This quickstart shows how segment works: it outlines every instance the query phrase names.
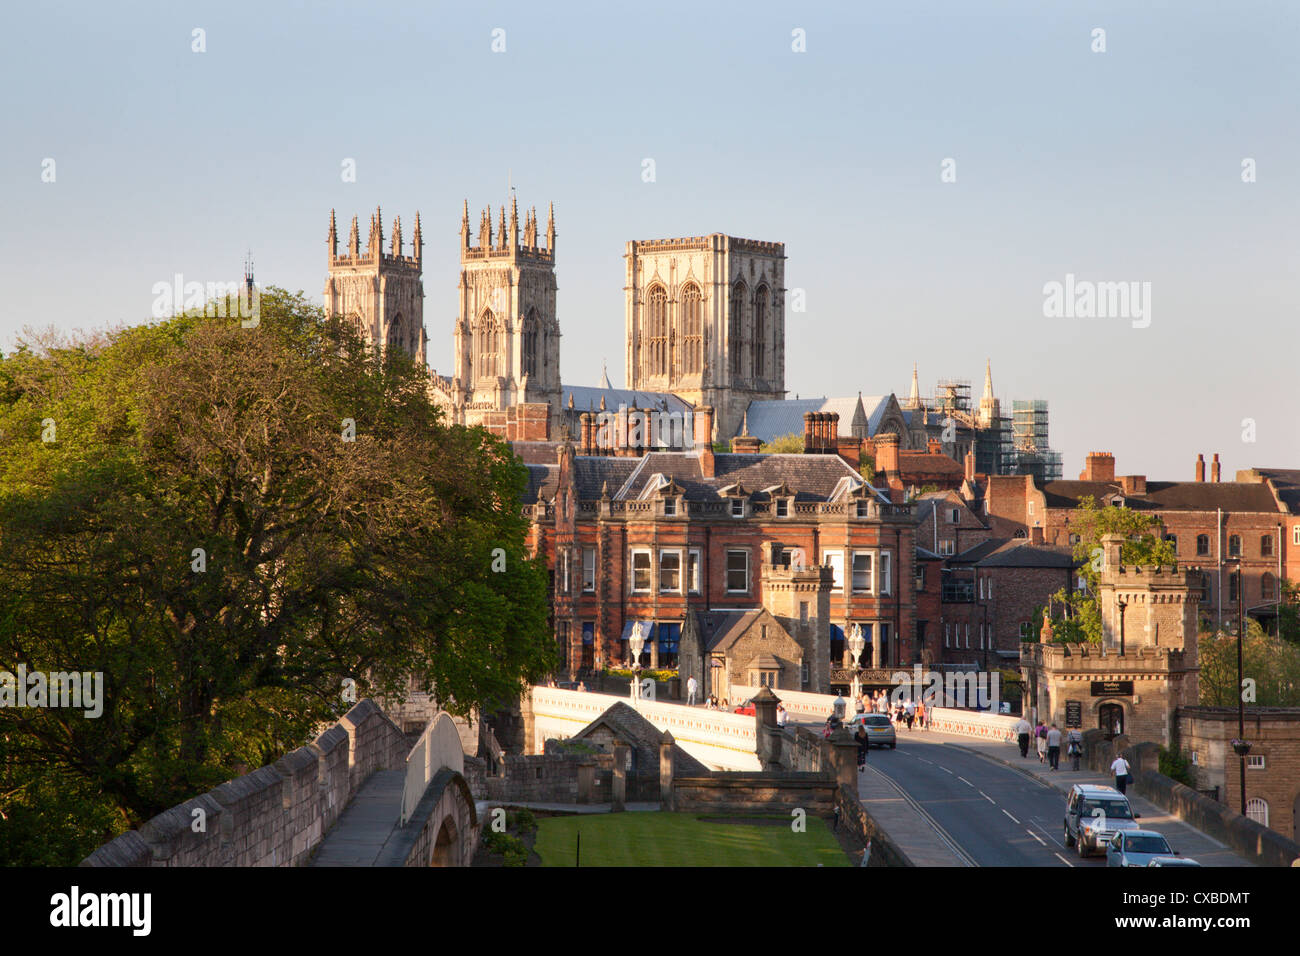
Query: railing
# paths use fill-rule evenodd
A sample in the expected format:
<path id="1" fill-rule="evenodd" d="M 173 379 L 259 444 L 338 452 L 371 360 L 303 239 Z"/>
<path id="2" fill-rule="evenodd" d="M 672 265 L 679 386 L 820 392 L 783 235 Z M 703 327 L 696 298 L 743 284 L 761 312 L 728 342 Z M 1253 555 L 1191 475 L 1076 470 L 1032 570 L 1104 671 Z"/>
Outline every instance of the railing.
<path id="1" fill-rule="evenodd" d="M 441 711 L 429 723 L 407 757 L 401 804 L 400 824 L 405 825 L 422 799 L 430 781 L 444 766 L 464 774 L 464 755 L 459 735 L 453 721 L 447 713 Z"/>

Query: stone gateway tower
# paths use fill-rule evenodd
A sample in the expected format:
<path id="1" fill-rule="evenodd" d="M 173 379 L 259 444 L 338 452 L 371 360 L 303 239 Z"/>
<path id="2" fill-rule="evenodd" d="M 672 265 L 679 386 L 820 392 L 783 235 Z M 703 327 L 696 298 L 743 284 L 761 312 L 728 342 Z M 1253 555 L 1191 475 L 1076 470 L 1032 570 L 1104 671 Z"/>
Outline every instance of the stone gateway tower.
<path id="1" fill-rule="evenodd" d="M 404 255 L 400 219 L 394 219 L 389 255 L 384 253 L 381 213 L 378 208 L 371 218 L 366 252 L 361 253 L 357 218 L 353 216 L 346 254 L 339 254 L 334 210 L 330 213 L 328 274 L 324 292 L 324 306 L 327 314 L 342 316 L 354 324 L 367 344 L 380 350 L 399 348 L 424 365 L 427 340 L 423 319 L 423 292 L 421 276 L 422 241 L 419 214 L 416 214 L 411 255 Z"/>
<path id="2" fill-rule="evenodd" d="M 743 239 L 717 233 L 701 237 L 627 242 L 626 249 L 626 360 L 628 389 L 653 392 L 671 392 L 696 405 L 712 405 L 717 411 L 715 437 L 735 434 L 751 399 L 784 399 L 785 322 L 784 317 L 784 244 Z"/>
<path id="3" fill-rule="evenodd" d="M 527 404 L 549 404 L 552 434 L 559 434 L 558 420 L 561 413 L 560 334 L 556 311 L 555 244 L 556 234 L 552 204 L 545 233 L 545 246 L 540 243 L 536 211 L 527 210 L 521 227 L 516 203 L 512 198 L 508 223 L 504 205 L 494 233 L 490 207 L 480 217 L 477 246 L 472 243 L 467 202 L 464 207 L 461 228 L 461 273 L 458 288 L 458 314 L 454 332 L 454 363 L 450 379 L 445 385 L 447 403 L 456 411 L 456 420 L 467 425 L 486 424 L 492 413 Z"/>

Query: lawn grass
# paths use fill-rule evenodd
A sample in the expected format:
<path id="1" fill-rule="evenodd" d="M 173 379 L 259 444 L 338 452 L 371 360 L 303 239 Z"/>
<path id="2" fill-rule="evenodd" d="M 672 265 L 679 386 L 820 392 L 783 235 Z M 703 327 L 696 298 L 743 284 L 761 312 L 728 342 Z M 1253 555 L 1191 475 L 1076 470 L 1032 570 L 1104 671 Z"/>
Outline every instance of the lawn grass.
<path id="1" fill-rule="evenodd" d="M 789 821 L 774 825 L 752 825 L 701 821 L 695 814 L 654 812 L 627 812 L 623 813 L 541 818 L 534 848 L 545 866 L 574 866 L 577 835 L 581 834 L 581 866 L 662 866 L 679 867 L 702 866 L 847 866 L 851 863 L 827 824 L 819 818 L 807 816 L 802 833 L 793 832 Z"/>

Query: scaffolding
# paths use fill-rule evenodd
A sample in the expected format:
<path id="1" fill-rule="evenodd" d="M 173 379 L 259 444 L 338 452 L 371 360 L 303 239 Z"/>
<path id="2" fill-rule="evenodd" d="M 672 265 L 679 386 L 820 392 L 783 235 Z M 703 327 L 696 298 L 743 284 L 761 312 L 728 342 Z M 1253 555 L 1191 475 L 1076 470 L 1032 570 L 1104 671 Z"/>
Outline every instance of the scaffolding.
<path id="1" fill-rule="evenodd" d="M 1015 400 L 1012 404 L 1012 474 L 1032 474 L 1038 483 L 1059 480 L 1062 474 L 1062 461 L 1060 453 L 1051 449 L 1049 442 L 1049 413 L 1047 400 Z"/>
<path id="2" fill-rule="evenodd" d="M 933 401 L 930 407 L 933 412 L 957 411 L 969 413 L 971 408 L 971 385 L 969 380 L 963 379 L 940 379 L 936 384 L 936 389 Z"/>

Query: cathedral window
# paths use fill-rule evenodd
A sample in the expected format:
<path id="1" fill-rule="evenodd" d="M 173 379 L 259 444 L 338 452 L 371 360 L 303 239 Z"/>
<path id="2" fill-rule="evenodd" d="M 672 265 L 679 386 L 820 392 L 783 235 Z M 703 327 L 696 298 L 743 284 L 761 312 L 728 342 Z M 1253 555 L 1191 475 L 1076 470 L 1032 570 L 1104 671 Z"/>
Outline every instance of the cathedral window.
<path id="1" fill-rule="evenodd" d="M 699 373 L 702 369 L 702 296 L 698 286 L 691 284 L 685 288 L 683 295 L 683 329 L 684 337 L 682 371 L 686 374 Z"/>
<path id="2" fill-rule="evenodd" d="M 663 286 L 656 285 L 649 291 L 646 328 L 648 333 L 648 348 L 647 375 L 661 375 L 667 373 L 668 348 L 668 296 Z"/>
<path id="3" fill-rule="evenodd" d="M 760 286 L 755 293 L 753 317 L 753 374 L 755 378 L 760 378 L 765 375 L 765 328 L 767 320 L 768 291 L 766 286 Z"/>
<path id="4" fill-rule="evenodd" d="M 537 347 L 538 337 L 536 313 L 536 309 L 530 309 L 528 315 L 523 324 L 523 341 L 522 370 L 524 374 L 532 375 L 537 373 Z"/>
<path id="5" fill-rule="evenodd" d="M 734 286 L 730 305 L 730 311 L 728 327 L 728 339 L 727 346 L 730 358 L 730 368 L 733 376 L 740 376 L 742 370 L 743 330 L 743 312 L 746 290 L 744 282 L 739 282 Z"/>

